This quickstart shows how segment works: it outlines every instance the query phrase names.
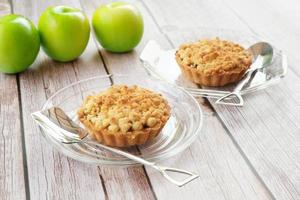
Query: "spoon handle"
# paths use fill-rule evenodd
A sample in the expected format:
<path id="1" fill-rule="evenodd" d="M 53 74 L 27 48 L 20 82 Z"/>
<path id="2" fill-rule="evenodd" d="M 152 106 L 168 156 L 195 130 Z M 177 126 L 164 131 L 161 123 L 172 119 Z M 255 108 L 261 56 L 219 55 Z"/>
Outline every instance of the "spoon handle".
<path id="1" fill-rule="evenodd" d="M 185 170 L 157 165 L 156 163 L 148 161 L 142 158 L 121 150 L 104 145 L 87 139 L 87 132 L 68 117 L 68 115 L 64 113 L 64 111 L 57 107 L 53 107 L 43 111 L 38 111 L 32 114 L 33 119 L 38 123 L 41 128 L 45 130 L 45 132 L 49 134 L 49 137 L 53 137 L 57 140 L 65 144 L 70 144 L 82 143 L 86 144 L 95 149 L 100 148 L 105 149 L 113 153 L 126 157 L 139 163 L 144 165 L 149 166 L 157 170 L 169 181 L 178 186 L 182 186 L 199 177 L 199 175 Z M 184 180 L 177 180 L 171 177 L 167 172 L 173 172 L 188 175 Z M 84 133 L 83 135 L 80 133 Z"/>
<path id="2" fill-rule="evenodd" d="M 249 81 L 251 81 L 258 70 L 259 69 L 255 69 L 255 70 L 248 71 L 248 72 L 237 85 L 234 89 L 234 90 L 232 91 L 236 93 L 241 91 L 248 82 L 249 84 Z"/>
<path id="3" fill-rule="evenodd" d="M 100 143 L 88 140 L 84 140 L 81 142 L 83 142 L 94 147 L 107 150 L 111 152 L 116 154 L 121 155 L 135 161 L 144 165 L 151 166 L 155 164 L 156 163 L 150 162 L 132 154 L 118 149 L 101 144 Z"/>
<path id="4" fill-rule="evenodd" d="M 255 75 L 258 70 L 259 69 L 255 69 L 255 70 L 248 71 L 248 72 L 237 85 L 232 92 L 220 98 L 216 101 L 216 104 L 228 105 L 237 106 L 242 106 L 244 105 L 244 101 L 240 93 L 241 91 L 244 87 L 246 85 L 253 79 Z M 234 98 L 234 97 L 238 99 L 238 101 L 236 102 L 226 102 L 225 100 L 230 97 Z"/>
<path id="5" fill-rule="evenodd" d="M 142 158 L 126 152 L 121 150 L 104 145 L 91 141 L 84 140 L 81 142 L 83 142 L 92 146 L 99 148 L 105 149 L 111 152 L 116 154 L 121 155 L 137 162 L 146 166 L 148 166 L 154 168 L 154 169 L 159 171 L 167 180 L 176 185 L 180 187 L 186 184 L 199 177 L 199 175 L 195 173 L 180 169 L 176 168 L 161 166 L 153 162 L 148 161 Z M 171 177 L 167 172 L 173 172 L 187 175 L 187 178 L 186 178 L 182 180 L 177 180 Z"/>

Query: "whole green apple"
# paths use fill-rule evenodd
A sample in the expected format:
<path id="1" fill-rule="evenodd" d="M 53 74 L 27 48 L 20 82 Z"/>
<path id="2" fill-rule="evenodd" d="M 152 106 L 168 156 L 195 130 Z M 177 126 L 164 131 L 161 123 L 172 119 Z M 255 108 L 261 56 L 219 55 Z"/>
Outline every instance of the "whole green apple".
<path id="1" fill-rule="evenodd" d="M 24 17 L 19 15 L 12 14 L 0 17 L 0 72 L 7 73 L 11 74 L 21 72 L 28 68 L 34 61 L 38 54 L 40 47 L 40 41 L 38 32 L 33 23 Z"/>
<path id="2" fill-rule="evenodd" d="M 143 33 L 143 20 L 142 16 L 136 7 L 127 3 L 121 2 L 116 2 L 104 5 L 97 8 L 93 15 L 92 19 L 92 23 L 95 34 L 102 47 L 109 51 L 114 52 L 126 52 L 132 50 L 140 41 L 142 37 Z"/>
<path id="3" fill-rule="evenodd" d="M 81 10 L 74 8 L 66 6 L 56 6 L 47 8 L 42 14 L 39 19 L 38 27 L 40 35 L 42 47 L 46 54 L 55 60 L 65 62 L 73 60 L 80 56 L 86 48 L 89 39 L 90 31 L 89 22 L 87 17 Z"/>

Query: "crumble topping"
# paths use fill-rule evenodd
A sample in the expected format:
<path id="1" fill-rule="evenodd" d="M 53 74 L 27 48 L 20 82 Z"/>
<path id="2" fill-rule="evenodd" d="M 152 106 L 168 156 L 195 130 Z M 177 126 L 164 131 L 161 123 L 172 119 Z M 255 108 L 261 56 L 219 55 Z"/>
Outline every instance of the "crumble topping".
<path id="1" fill-rule="evenodd" d="M 153 127 L 159 123 L 161 124 L 167 120 L 169 116 L 169 107 L 166 100 L 159 94 L 137 86 L 115 85 L 107 90 L 96 95 L 92 95 L 87 97 L 84 102 L 78 113 L 80 120 L 83 121 L 87 120 L 94 126 L 95 130 L 107 129 L 111 133 L 121 132 L 124 133 L 134 131 L 138 131 L 149 127 Z"/>
<path id="2" fill-rule="evenodd" d="M 179 59 L 180 64 L 195 68 L 203 73 L 208 75 L 221 74 L 228 71 L 241 71 L 249 68 L 252 62 L 252 55 L 248 52 L 241 46 L 232 42 L 224 40 L 220 40 L 218 37 L 214 39 L 205 39 L 189 44 L 185 44 L 181 45 L 179 49 L 176 53 L 176 55 Z"/>

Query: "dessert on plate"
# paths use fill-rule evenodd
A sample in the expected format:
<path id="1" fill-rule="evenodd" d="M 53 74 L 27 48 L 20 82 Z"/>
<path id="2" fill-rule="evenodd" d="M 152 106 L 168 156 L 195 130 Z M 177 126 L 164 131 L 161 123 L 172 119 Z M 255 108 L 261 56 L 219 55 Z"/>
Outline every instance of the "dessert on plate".
<path id="1" fill-rule="evenodd" d="M 218 38 L 212 39 L 204 39 L 193 43 L 181 45 L 175 54 L 176 60 L 182 71 L 187 77 L 189 79 L 195 83 L 205 86 L 223 86 L 240 80 L 249 68 L 252 62 L 252 57 L 250 53 L 241 46 L 230 41 L 222 40 Z"/>
<path id="2" fill-rule="evenodd" d="M 115 85 L 96 95 L 91 95 L 86 98 L 78 112 L 78 116 L 80 121 L 87 129 L 92 137 L 102 144 L 118 147 L 123 147 L 135 145 L 140 145 L 157 136 L 166 123 L 170 115 L 170 108 L 167 101 L 163 98 L 161 94 L 156 93 L 138 86 Z"/>

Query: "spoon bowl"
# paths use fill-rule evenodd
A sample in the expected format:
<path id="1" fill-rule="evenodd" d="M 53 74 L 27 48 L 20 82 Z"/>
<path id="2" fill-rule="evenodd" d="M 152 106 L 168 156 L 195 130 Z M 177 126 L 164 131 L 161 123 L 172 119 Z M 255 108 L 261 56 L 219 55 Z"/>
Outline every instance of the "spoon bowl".
<path id="1" fill-rule="evenodd" d="M 270 43 L 264 42 L 259 42 L 250 46 L 247 50 L 249 52 L 250 52 L 253 58 L 252 61 L 252 65 L 250 66 L 250 70 L 253 70 L 267 66 L 271 63 L 273 56 L 273 48 Z M 256 64 L 258 58 L 260 61 L 257 63 Z"/>

